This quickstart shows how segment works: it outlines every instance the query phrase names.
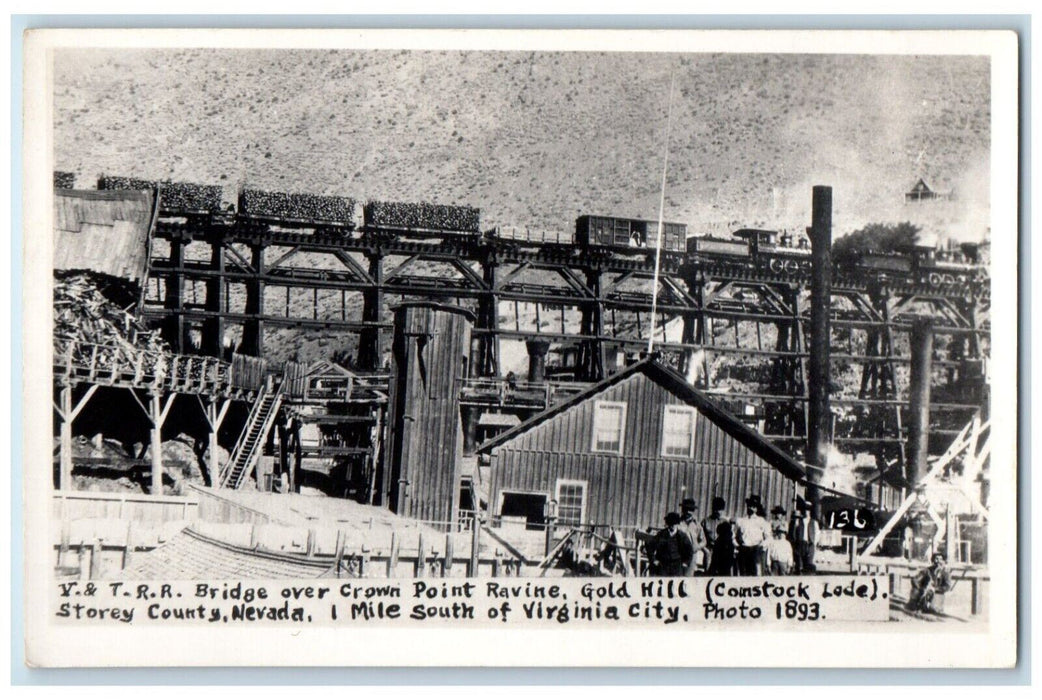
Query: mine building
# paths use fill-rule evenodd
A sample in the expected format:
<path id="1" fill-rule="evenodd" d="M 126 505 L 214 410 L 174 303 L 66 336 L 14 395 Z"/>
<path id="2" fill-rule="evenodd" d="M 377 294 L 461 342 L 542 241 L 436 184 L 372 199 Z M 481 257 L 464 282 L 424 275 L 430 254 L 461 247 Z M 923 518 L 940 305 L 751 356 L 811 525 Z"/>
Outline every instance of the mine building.
<path id="1" fill-rule="evenodd" d="M 949 200 L 954 199 L 954 192 L 950 191 L 946 192 L 937 191 L 932 189 L 925 183 L 924 179 L 920 178 L 916 183 L 911 190 L 905 193 L 905 201 L 909 203 L 936 200 Z"/>
<path id="2" fill-rule="evenodd" d="M 791 504 L 804 471 L 798 462 L 698 391 L 679 374 L 651 357 L 637 362 L 478 447 L 490 464 L 489 508 L 493 517 L 525 517 L 530 526 L 542 525 L 545 514 L 556 512 L 558 525 L 603 524 L 625 529 L 659 524 L 665 512 L 676 509 L 682 498 L 695 498 L 701 513 L 708 513 L 714 496 L 722 496 L 733 510 L 754 493 L 766 504 Z"/>

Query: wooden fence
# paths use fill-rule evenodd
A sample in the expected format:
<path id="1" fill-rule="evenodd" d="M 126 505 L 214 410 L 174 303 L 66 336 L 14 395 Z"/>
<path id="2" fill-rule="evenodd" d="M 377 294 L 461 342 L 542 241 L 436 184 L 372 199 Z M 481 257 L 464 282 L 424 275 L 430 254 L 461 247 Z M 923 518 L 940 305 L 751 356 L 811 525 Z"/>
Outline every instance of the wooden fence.
<path id="1" fill-rule="evenodd" d="M 155 523 L 184 520 L 193 520 L 199 516 L 199 500 L 195 498 L 138 494 L 73 491 L 55 491 L 52 499 L 54 519 L 64 521 L 95 518 L 100 519 L 124 519 L 138 522 Z"/>

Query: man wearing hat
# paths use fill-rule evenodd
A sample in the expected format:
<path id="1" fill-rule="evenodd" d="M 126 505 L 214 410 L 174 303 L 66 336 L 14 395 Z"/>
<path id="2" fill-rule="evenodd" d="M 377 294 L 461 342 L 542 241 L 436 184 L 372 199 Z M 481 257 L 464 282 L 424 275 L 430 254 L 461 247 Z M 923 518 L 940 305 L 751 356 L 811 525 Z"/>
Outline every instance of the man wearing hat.
<path id="1" fill-rule="evenodd" d="M 814 559 L 819 532 L 819 525 L 813 517 L 809 503 L 797 495 L 794 513 L 789 526 L 789 539 L 793 546 L 794 558 L 794 574 L 803 575 L 813 574 L 816 570 Z"/>
<path id="2" fill-rule="evenodd" d="M 722 575 L 730 574 L 734 559 L 733 535 L 730 528 L 730 524 L 724 512 L 726 508 L 726 502 L 721 496 L 715 496 L 712 501 L 712 513 L 702 520 L 702 528 L 706 538 L 707 546 L 711 553 L 711 560 L 708 565 L 711 573 Z M 721 535 L 721 527 L 724 523 L 728 525 L 723 535 Z M 721 536 L 725 537 L 725 542 L 718 541 Z"/>
<path id="3" fill-rule="evenodd" d="M 669 512 L 665 517 L 665 528 L 659 532 L 655 539 L 652 549 L 653 559 L 651 570 L 654 575 L 663 576 L 683 576 L 695 554 L 690 540 L 679 528 L 682 518 L 677 512 Z"/>
<path id="4" fill-rule="evenodd" d="M 693 554 L 684 575 L 693 576 L 695 572 L 703 568 L 709 554 L 707 539 L 702 527 L 697 521 L 696 516 L 698 506 L 693 498 L 684 498 L 681 503 L 681 521 L 679 528 L 688 538 L 692 546 Z"/>
<path id="5" fill-rule="evenodd" d="M 758 495 L 752 495 L 746 499 L 746 516 L 737 519 L 735 525 L 735 543 L 737 547 L 737 559 L 739 574 L 745 576 L 759 576 L 765 574 L 766 550 L 771 537 L 770 523 L 763 516 L 763 505 Z"/>
<path id="6" fill-rule="evenodd" d="M 907 605 L 908 611 L 935 613 L 941 612 L 935 604 L 935 595 L 943 594 L 951 590 L 953 584 L 951 574 L 947 566 L 945 555 L 937 551 L 932 558 L 932 565 L 918 573 L 912 581 L 912 588 Z"/>

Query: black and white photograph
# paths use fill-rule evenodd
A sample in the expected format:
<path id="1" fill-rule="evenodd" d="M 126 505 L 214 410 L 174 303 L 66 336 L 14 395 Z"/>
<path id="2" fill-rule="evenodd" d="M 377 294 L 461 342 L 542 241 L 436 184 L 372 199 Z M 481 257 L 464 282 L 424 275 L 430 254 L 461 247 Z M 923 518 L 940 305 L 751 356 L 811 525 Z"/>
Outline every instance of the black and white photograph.
<path id="1" fill-rule="evenodd" d="M 77 640 L 199 637 L 225 649 L 205 658 L 185 644 L 127 663 L 261 663 L 267 653 L 287 664 L 357 664 L 324 643 L 278 651 L 280 638 L 361 640 L 374 630 L 434 640 L 494 632 L 535 665 L 609 663 L 625 650 L 575 649 L 573 640 L 637 633 L 654 641 L 633 663 L 653 663 L 651 651 L 696 633 L 725 645 L 730 633 L 879 635 L 868 658 L 881 665 L 1007 665 L 1014 662 L 1016 515 L 1016 36 L 992 32 L 839 35 L 827 32 L 281 32 L 42 32 L 28 38 L 26 105 L 39 107 L 25 177 L 36 186 L 25 233 L 26 586 L 40 607 L 30 656 L 42 665 L 121 664 L 101 647 L 72 662 Z M 225 634 L 274 640 L 268 652 L 216 643 Z M 728 664 L 679 652 L 658 662 Z M 525 641 L 533 629 L 565 636 L 536 644 Z M 784 663 L 783 644 L 763 664 Z"/>

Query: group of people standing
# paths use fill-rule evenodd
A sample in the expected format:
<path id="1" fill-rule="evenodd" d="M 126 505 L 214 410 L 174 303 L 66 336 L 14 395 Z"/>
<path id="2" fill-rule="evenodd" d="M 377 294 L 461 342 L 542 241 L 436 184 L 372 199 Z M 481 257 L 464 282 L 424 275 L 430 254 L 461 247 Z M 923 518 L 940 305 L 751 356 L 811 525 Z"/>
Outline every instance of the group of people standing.
<path id="1" fill-rule="evenodd" d="M 819 530 L 808 503 L 798 496 L 790 519 L 784 506 L 775 506 L 771 511 L 771 519 L 767 520 L 764 506 L 758 494 L 745 498 L 745 515 L 732 519 L 725 514 L 727 503 L 719 495 L 712 500 L 712 513 L 700 521 L 697 517 L 698 506 L 693 498 L 685 498 L 680 505 L 680 512 L 667 513 L 664 527 L 649 546 L 650 574 L 659 576 L 730 575 L 757 576 L 769 575 L 810 574 L 815 573 L 814 556 Z"/>

